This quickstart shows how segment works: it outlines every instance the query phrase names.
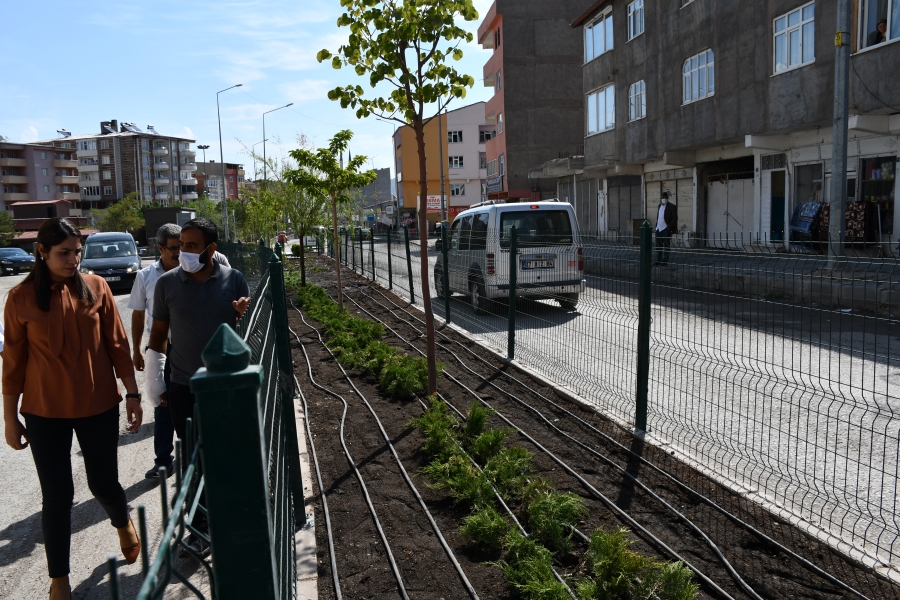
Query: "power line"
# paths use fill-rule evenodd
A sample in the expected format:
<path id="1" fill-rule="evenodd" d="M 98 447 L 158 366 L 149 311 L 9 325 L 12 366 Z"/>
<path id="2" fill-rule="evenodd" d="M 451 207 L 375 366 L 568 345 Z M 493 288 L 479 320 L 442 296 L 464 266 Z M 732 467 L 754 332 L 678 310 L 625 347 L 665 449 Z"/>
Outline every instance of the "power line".
<path id="1" fill-rule="evenodd" d="M 900 111 L 900 108 L 890 105 L 883 101 L 883 100 L 870 90 L 857 71 L 855 65 L 851 59 L 851 65 L 853 69 L 854 73 L 859 81 L 867 92 L 875 99 L 884 106 L 893 110 Z"/>
<path id="2" fill-rule="evenodd" d="M 340 127 L 342 126 L 320 120 L 309 116 L 296 110 L 291 107 L 288 107 L 288 110 L 292 111 L 305 118 L 324 124 L 336 127 Z M 269 103 L 262 100 L 253 96 L 245 91 L 239 90 L 244 94 L 258 102 L 268 105 L 275 106 L 275 104 Z"/>

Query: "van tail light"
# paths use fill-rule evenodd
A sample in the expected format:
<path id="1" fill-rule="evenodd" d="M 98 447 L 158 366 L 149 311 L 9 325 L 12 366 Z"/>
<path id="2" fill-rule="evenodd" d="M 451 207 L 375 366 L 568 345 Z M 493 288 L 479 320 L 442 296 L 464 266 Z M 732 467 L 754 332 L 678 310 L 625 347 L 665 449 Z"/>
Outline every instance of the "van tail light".
<path id="1" fill-rule="evenodd" d="M 583 249 L 584 248 L 580 247 L 577 250 L 578 271 L 583 271 L 584 269 L 584 256 Z"/>
<path id="2" fill-rule="evenodd" d="M 488 253 L 486 256 L 486 269 L 488 275 L 495 275 L 495 255 L 492 253 Z"/>

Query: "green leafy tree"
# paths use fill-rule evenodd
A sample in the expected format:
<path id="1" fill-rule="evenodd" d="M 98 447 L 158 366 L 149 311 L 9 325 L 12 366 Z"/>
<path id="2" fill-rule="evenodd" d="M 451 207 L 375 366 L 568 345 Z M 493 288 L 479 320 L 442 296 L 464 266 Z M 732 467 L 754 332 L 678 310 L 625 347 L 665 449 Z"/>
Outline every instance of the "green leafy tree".
<path id="1" fill-rule="evenodd" d="M 346 152 L 353 134 L 350 130 L 342 130 L 333 137 L 326 148 L 320 148 L 314 151 L 302 148 L 291 151 L 290 155 L 297 164 L 297 169 L 287 172 L 286 180 L 313 198 L 326 198 L 331 205 L 333 244 L 335 252 L 335 267 L 337 278 L 338 300 L 339 308 L 343 311 L 343 298 L 340 268 L 340 243 L 338 229 L 338 207 L 345 207 L 351 202 L 354 190 L 365 186 L 375 181 L 377 175 L 374 170 L 360 171 L 368 159 L 362 155 L 357 155 L 350 159 L 346 167 L 340 165 L 339 158 Z"/>
<path id="2" fill-rule="evenodd" d="M 0 246 L 6 247 L 10 245 L 15 236 L 14 224 L 12 217 L 8 211 L 0 211 Z"/>
<path id="3" fill-rule="evenodd" d="M 427 251 L 427 226 L 425 200 L 428 196 L 425 148 L 425 127 L 453 98 L 465 98 L 466 90 L 474 85 L 474 78 L 458 72 L 447 59 L 458 61 L 464 56 L 459 44 L 472 42 L 473 35 L 456 24 L 462 21 L 473 21 L 479 18 L 471 0 L 340 0 L 345 11 L 337 21 L 338 26 L 350 28 L 348 41 L 334 54 L 325 49 L 316 55 L 319 62 L 330 59 L 335 70 L 350 66 L 358 76 L 368 76 L 370 87 L 386 91 L 386 95 L 365 99 L 362 86 L 350 85 L 333 89 L 328 94 L 329 98 L 340 102 L 342 107 L 355 109 L 358 118 L 374 116 L 411 126 L 415 132 L 419 162 L 420 207 L 418 217 L 421 246 L 421 275 L 424 286 L 430 281 Z M 429 367 L 429 394 L 436 393 L 435 336 L 430 294 L 423 293 L 427 338 L 427 359 Z"/>
<path id="4" fill-rule="evenodd" d="M 131 232 L 145 226 L 145 220 L 143 215 L 141 202 L 137 193 L 133 192 L 127 195 L 102 212 L 96 220 L 96 227 L 103 232 Z"/>

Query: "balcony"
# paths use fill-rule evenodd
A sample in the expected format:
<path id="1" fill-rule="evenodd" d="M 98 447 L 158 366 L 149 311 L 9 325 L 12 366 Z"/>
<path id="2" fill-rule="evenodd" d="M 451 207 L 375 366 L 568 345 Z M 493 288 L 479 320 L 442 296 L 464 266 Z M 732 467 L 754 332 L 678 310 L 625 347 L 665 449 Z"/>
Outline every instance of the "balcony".
<path id="1" fill-rule="evenodd" d="M 154 147 L 151 153 L 155 156 L 166 156 L 170 153 L 169 152 L 168 148 L 163 146 L 164 147 Z"/>
<path id="2" fill-rule="evenodd" d="M 182 177 L 179 181 L 179 185 L 197 185 L 199 181 L 195 178 L 191 177 L 186 179 Z"/>
<path id="3" fill-rule="evenodd" d="M 194 172 L 198 169 L 196 163 L 186 163 L 188 164 L 183 164 L 179 166 L 180 171 Z"/>
<path id="4" fill-rule="evenodd" d="M 57 159 L 53 161 L 53 166 L 56 168 L 77 168 L 80 166 L 78 160 L 61 160 Z"/>
<path id="5" fill-rule="evenodd" d="M 85 158 L 96 158 L 98 155 L 98 149 L 90 149 L 88 150 L 79 150 L 75 153 L 78 159 Z"/>
<path id="6" fill-rule="evenodd" d="M 5 175 L 0 177 L 0 183 L 7 184 L 28 184 L 28 177 L 23 175 Z"/>
<path id="7" fill-rule="evenodd" d="M 179 150 L 179 153 L 183 156 L 189 157 L 196 156 L 196 151 L 191 149 L 188 149 L 184 150 Z"/>
<path id="8" fill-rule="evenodd" d="M 17 158 L 0 158 L 0 167 L 27 167 L 27 162 L 25 159 Z"/>
<path id="9" fill-rule="evenodd" d="M 167 185 L 171 182 L 170 181 L 168 177 L 158 177 L 153 180 L 155 186 L 156 185 Z"/>
<path id="10" fill-rule="evenodd" d="M 181 195 L 181 199 L 187 201 L 191 200 L 195 200 L 199 197 L 197 193 L 182 193 Z"/>
<path id="11" fill-rule="evenodd" d="M 78 164 L 77 167 L 79 170 L 79 172 L 95 172 L 99 171 L 99 163 L 95 161 L 96 162 Z"/>
<path id="12" fill-rule="evenodd" d="M 158 192 L 154 195 L 156 199 L 165 200 L 169 200 L 171 196 L 168 192 Z"/>
<path id="13" fill-rule="evenodd" d="M 158 162 L 153 165 L 154 170 L 160 171 L 165 170 L 169 170 L 169 164 L 166 162 Z"/>
<path id="14" fill-rule="evenodd" d="M 78 175 L 68 175 L 64 176 L 54 176 L 54 182 L 58 185 L 67 185 L 78 184 L 80 180 Z"/>
<path id="15" fill-rule="evenodd" d="M 64 200 L 71 201 L 80 199 L 80 194 L 76 192 L 75 193 L 69 192 L 56 193 L 55 199 L 60 200 Z"/>
<path id="16" fill-rule="evenodd" d="M 29 201 L 30 197 L 28 193 L 3 193 L 2 196 L 4 201 L 8 203 L 13 202 L 25 201 Z"/>
<path id="17" fill-rule="evenodd" d="M 81 201 L 98 201 L 102 200 L 102 196 L 98 194 L 99 195 L 88 195 L 83 193 L 79 195 L 79 197 Z"/>

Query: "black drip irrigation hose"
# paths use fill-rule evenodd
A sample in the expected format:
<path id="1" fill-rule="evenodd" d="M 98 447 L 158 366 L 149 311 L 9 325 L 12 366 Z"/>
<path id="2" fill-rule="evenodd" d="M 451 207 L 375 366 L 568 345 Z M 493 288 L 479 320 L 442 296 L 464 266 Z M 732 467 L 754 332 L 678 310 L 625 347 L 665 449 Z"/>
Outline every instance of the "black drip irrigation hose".
<path id="1" fill-rule="evenodd" d="M 304 324 L 315 332 L 321 344 L 329 353 L 358 397 L 362 400 L 375 420 L 385 441 L 400 469 L 407 484 L 423 510 L 444 550 L 453 565 L 469 595 L 474 600 L 479 600 L 478 594 L 469 581 L 453 552 L 433 518 L 424 501 L 411 479 L 376 413 L 366 398 L 359 390 L 328 347 L 324 342 L 318 330 L 309 325 L 301 311 L 291 302 L 292 306 L 299 314 Z M 296 332 L 291 330 L 304 352 L 304 356 L 306 356 L 305 348 Z M 310 376 L 312 379 L 311 366 L 310 366 Z"/>
<path id="2" fill-rule="evenodd" d="M 495 409 L 475 392 L 445 370 L 442 374 L 466 391 L 478 401 L 493 411 L 500 418 L 579 481 L 587 490 L 621 518 L 635 529 L 641 532 L 658 547 L 661 548 L 676 560 L 681 561 L 712 589 L 725 598 L 733 598 L 708 577 L 666 544 L 632 518 L 628 513 L 621 509 L 561 459 L 534 439 L 500 412 Z M 703 534 L 714 553 L 732 577 L 745 592 L 755 600 L 764 600 L 744 582 L 711 540 Z M 358 307 L 380 323 L 397 337 L 412 347 L 415 351 L 424 356 L 424 353 L 382 321 L 361 307 L 349 295 L 344 295 Z M 482 377 L 482 381 L 488 381 Z"/>
<path id="3" fill-rule="evenodd" d="M 337 600 L 342 600 L 342 596 L 339 579 L 329 510 L 326 496 L 316 452 L 313 437 L 310 426 L 308 404 L 299 381 L 295 374 L 294 376 L 296 387 L 303 404 L 304 418 L 307 436 L 313 461 L 322 502 L 328 540 L 333 583 Z"/>
<path id="4" fill-rule="evenodd" d="M 344 405 L 340 429 L 340 440 L 344 453 L 356 476 L 378 532 L 385 547 L 390 565 L 398 585 L 403 600 L 410 600 L 397 565 L 367 489 L 364 481 L 346 445 L 344 434 L 344 424 L 349 405 L 341 396 L 317 383 L 313 377 L 310 360 L 302 343 L 299 344 L 306 360 L 311 383 L 316 388 L 340 400 Z M 291 330 L 292 334 L 299 340 L 299 336 Z M 329 543 L 333 545 L 331 538 Z M 309 417 L 307 413 L 307 423 Z"/>
<path id="5" fill-rule="evenodd" d="M 442 332 L 437 333 L 462 348 L 475 358 L 575 420 L 641 463 L 670 481 L 689 494 L 715 510 L 736 524 L 795 560 L 803 566 L 826 580 L 863 600 L 870 600 L 869 598 L 849 585 L 783 545 L 681 481 L 671 474 L 600 430 L 559 404 L 510 374 L 497 367 L 458 341 L 451 338 Z M 423 322 L 405 307 L 400 306 L 376 288 L 372 288 L 382 297 L 417 321 Z M 387 310 L 391 310 L 363 291 L 364 295 Z M 400 320 L 418 331 L 413 325 L 394 315 Z"/>

